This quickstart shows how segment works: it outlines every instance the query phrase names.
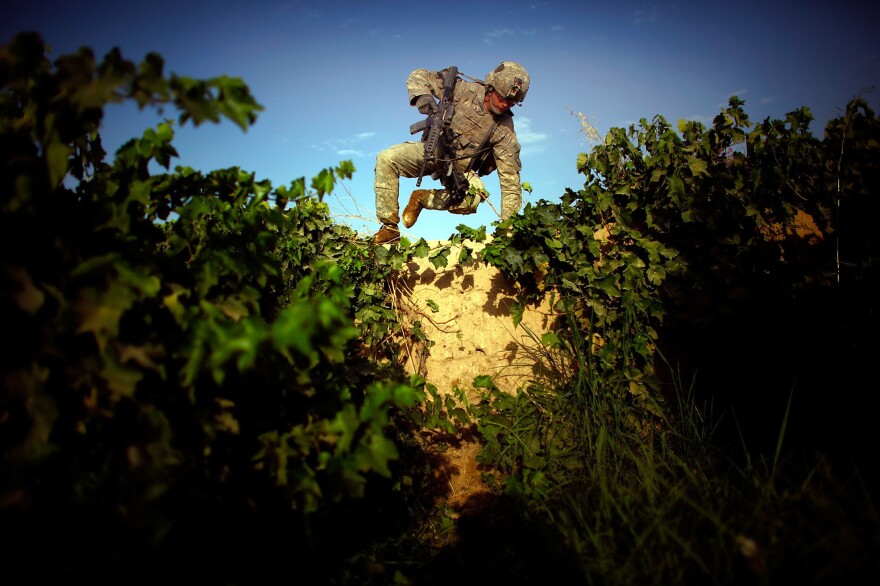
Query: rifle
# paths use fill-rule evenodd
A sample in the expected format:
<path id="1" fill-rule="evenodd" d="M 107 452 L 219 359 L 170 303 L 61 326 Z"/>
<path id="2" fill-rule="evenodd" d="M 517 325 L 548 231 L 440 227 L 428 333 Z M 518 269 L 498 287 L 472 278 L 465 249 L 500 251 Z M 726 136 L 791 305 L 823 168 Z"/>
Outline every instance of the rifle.
<path id="1" fill-rule="evenodd" d="M 460 202 L 466 194 L 469 186 L 469 182 L 454 164 L 454 158 L 449 145 L 453 141 L 451 123 L 456 108 L 452 98 L 454 87 L 458 74 L 458 67 L 452 66 L 445 69 L 443 93 L 436 111 L 424 120 L 410 126 L 410 135 L 421 131 L 424 144 L 424 157 L 417 181 L 416 187 L 420 186 L 426 168 L 429 163 L 438 163 L 443 164 L 433 176 L 440 181 L 451 197 L 450 202 L 453 206 Z"/>

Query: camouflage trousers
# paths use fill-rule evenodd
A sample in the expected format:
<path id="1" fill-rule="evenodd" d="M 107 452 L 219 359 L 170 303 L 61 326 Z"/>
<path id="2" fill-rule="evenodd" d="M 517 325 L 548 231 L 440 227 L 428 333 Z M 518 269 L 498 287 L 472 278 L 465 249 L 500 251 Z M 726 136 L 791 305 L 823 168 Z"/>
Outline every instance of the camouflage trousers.
<path id="1" fill-rule="evenodd" d="M 374 186 L 376 199 L 377 219 L 384 225 L 391 224 L 396 225 L 400 222 L 399 187 L 399 177 L 413 178 L 418 177 L 424 157 L 424 145 L 420 142 L 406 142 L 387 148 L 378 154 L 376 161 Z M 446 190 L 440 189 L 426 190 L 420 202 L 424 209 L 443 210 L 458 214 L 473 214 L 482 200 L 478 194 L 487 194 L 483 184 L 477 173 L 471 171 L 464 175 L 470 184 L 469 195 L 456 205 L 450 205 L 450 195 Z M 429 177 L 437 170 L 437 166 L 426 165 L 425 176 Z"/>

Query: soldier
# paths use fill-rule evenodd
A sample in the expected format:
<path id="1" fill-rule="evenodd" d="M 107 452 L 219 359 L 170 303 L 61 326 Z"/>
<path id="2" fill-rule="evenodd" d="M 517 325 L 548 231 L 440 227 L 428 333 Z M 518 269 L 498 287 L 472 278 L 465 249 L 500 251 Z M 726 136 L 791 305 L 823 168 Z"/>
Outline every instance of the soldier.
<path id="1" fill-rule="evenodd" d="M 506 219 L 518 213 L 522 200 L 520 148 L 515 131 L 510 108 L 524 100 L 530 81 L 527 71 L 518 63 L 504 61 L 481 81 L 469 82 L 456 77 L 451 98 L 455 108 L 451 123 L 451 144 L 445 144 L 446 158 L 425 163 L 425 147 L 423 143 L 410 141 L 393 146 L 379 153 L 375 169 L 375 185 L 377 217 L 382 226 L 374 237 L 375 245 L 399 241 L 399 177 L 416 178 L 422 172 L 440 180 L 445 189 L 416 189 L 411 195 L 403 213 L 403 225 L 408 228 L 415 224 L 422 209 L 443 210 L 458 214 L 470 214 L 475 212 L 480 202 L 488 196 L 480 177 L 497 170 L 501 191 L 501 218 Z M 434 114 L 438 107 L 436 99 L 443 97 L 445 71 L 417 69 L 408 76 L 407 83 L 410 103 L 427 116 Z M 454 171 L 461 173 L 469 186 L 464 194 L 451 193 L 443 177 L 452 171 L 447 165 L 455 165 Z"/>

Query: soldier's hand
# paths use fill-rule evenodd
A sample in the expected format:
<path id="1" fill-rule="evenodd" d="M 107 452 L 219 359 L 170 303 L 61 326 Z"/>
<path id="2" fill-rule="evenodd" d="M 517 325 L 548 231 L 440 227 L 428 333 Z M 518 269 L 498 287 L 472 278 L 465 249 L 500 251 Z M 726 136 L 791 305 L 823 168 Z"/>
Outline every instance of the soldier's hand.
<path id="1" fill-rule="evenodd" d="M 437 102 L 433 96 L 427 94 L 417 97 L 415 104 L 420 113 L 426 115 L 431 115 L 437 111 Z"/>

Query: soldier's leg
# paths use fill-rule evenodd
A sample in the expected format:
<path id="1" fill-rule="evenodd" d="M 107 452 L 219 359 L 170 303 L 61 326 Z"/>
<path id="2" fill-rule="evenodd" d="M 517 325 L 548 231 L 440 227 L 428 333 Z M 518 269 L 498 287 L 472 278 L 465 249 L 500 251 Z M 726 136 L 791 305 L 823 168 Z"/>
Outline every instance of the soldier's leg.
<path id="1" fill-rule="evenodd" d="M 376 161 L 374 184 L 376 203 L 377 220 L 385 226 L 391 225 L 395 226 L 400 222 L 399 211 L 399 177 L 405 177 L 410 178 L 417 177 L 421 167 L 424 153 L 424 147 L 422 143 L 406 142 L 388 148 L 378 154 Z"/>

